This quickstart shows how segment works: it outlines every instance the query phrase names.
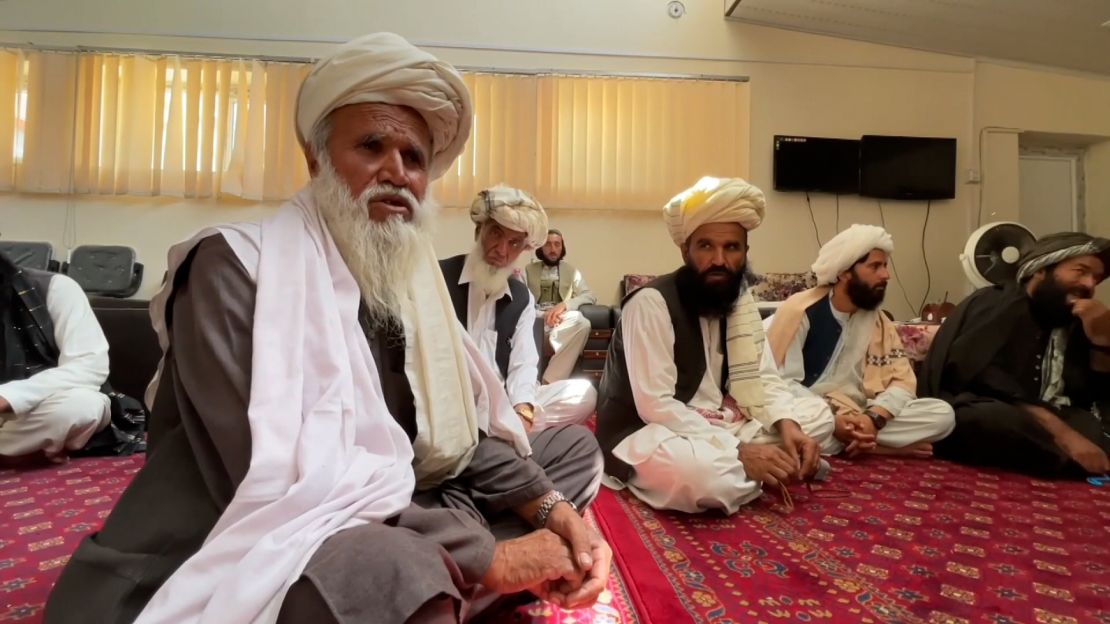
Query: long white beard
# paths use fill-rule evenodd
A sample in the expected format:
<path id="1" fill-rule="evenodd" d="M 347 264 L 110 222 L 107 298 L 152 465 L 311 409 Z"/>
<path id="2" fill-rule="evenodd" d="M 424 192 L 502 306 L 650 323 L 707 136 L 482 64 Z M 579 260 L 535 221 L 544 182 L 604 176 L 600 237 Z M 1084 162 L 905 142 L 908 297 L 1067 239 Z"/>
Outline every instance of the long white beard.
<path id="1" fill-rule="evenodd" d="M 319 172 L 312 181 L 311 188 L 319 209 L 341 255 L 357 283 L 372 321 L 381 327 L 400 326 L 400 320 L 412 307 L 411 283 L 415 263 L 422 246 L 431 245 L 430 226 L 437 208 L 431 199 L 421 203 L 405 189 L 389 185 L 368 187 L 357 199 L 353 198 L 347 185 L 337 174 L 329 162 L 322 160 L 319 164 Z M 386 194 L 402 194 L 410 200 L 413 219 L 410 223 L 399 216 L 393 216 L 382 222 L 372 221 L 368 214 L 368 205 L 377 197 Z"/>
<path id="2" fill-rule="evenodd" d="M 470 252 L 468 261 L 472 268 L 472 277 L 471 284 L 479 289 L 487 296 L 501 292 L 505 287 L 514 272 L 523 263 L 521 258 L 507 267 L 499 268 L 488 264 L 485 260 L 480 244 L 476 244 Z"/>

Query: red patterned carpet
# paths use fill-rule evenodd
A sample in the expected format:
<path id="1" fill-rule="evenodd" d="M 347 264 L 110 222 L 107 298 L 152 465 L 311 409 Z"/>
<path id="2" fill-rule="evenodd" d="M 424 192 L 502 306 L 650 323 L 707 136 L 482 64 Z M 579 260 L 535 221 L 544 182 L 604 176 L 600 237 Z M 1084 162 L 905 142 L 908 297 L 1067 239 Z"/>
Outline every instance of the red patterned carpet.
<path id="1" fill-rule="evenodd" d="M 828 489 L 811 494 L 803 488 L 793 488 L 796 509 L 789 513 L 769 496 L 731 518 L 708 514 L 699 516 L 653 511 L 625 492 L 604 491 L 593 508 L 613 547 L 640 617 L 647 622 L 703 622 L 1020 623 L 1110 623 L 1110 490 L 1081 483 L 1044 482 L 1002 472 L 984 472 L 940 461 L 873 459 L 852 463 L 836 460 Z"/>
<path id="2" fill-rule="evenodd" d="M 1110 490 L 1081 483 L 1042 482 L 1010 474 L 978 471 L 942 462 L 871 460 L 854 463 L 835 460 L 833 481 L 814 495 L 795 487 L 795 510 L 788 513 L 770 497 L 732 517 L 655 512 L 624 493 L 604 490 L 594 508 L 596 519 L 616 551 L 617 572 L 601 602 L 591 610 L 561 611 L 539 602 L 495 612 L 483 621 L 558 624 L 650 622 L 691 622 L 1012 623 L 1110 623 Z M 81 538 L 96 529 L 143 460 L 138 458 L 76 460 L 65 466 L 22 471 L 0 470 L 0 622 L 40 622 L 42 605 L 58 573 Z"/>
<path id="3" fill-rule="evenodd" d="M 143 463 L 143 455 L 124 458 L 75 460 L 63 466 L 26 470 L 0 469 L 0 622 L 38 623 L 42 618 L 42 606 L 62 568 L 83 537 L 97 530 L 124 489 Z M 491 615 L 487 621 L 545 624 L 584 624 L 594 622 L 628 624 L 637 622 L 620 575 L 614 574 L 606 592 L 594 608 L 567 611 L 539 602 L 502 610 Z"/>
<path id="4" fill-rule="evenodd" d="M 119 496 L 142 464 L 143 455 L 122 458 L 79 459 L 62 466 L 22 470 L 8 469 L 0 470 L 0 622 L 39 622 L 42 606 L 59 573 L 82 538 L 99 527 Z"/>

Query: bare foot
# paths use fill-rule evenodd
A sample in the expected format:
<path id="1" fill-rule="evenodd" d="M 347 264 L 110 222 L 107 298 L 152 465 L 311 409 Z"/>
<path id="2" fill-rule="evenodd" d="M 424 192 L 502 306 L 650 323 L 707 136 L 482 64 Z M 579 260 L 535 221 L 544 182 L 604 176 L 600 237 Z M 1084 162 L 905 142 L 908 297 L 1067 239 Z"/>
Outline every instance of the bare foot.
<path id="1" fill-rule="evenodd" d="M 869 452 L 877 455 L 896 456 L 925 459 L 933 457 L 933 447 L 931 443 L 925 442 L 921 442 L 898 448 L 882 446 L 878 446 Z"/>
<path id="2" fill-rule="evenodd" d="M 64 450 L 56 453 L 43 452 L 46 460 L 53 464 L 63 465 L 69 462 L 69 456 Z"/>

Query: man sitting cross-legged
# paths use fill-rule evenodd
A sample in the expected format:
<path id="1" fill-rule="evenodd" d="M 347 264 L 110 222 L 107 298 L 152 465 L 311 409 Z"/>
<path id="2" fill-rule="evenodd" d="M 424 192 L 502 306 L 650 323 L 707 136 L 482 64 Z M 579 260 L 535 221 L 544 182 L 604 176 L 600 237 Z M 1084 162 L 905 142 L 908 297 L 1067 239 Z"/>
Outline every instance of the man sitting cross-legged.
<path id="1" fill-rule="evenodd" d="M 99 531 L 81 542 L 45 605 L 46 623 L 198 622 L 267 623 L 459 622 L 480 610 L 482 594 L 530 591 L 562 605 L 592 604 L 605 587 L 611 553 L 574 508 L 588 505 L 598 488 L 600 453 L 588 430 L 570 425 L 527 437 L 498 379 L 457 321 L 431 244 L 428 184 L 450 168 L 469 136 L 472 106 L 465 84 L 455 69 L 393 34 L 380 33 L 351 41 L 320 61 L 306 77 L 297 100 L 296 127 L 312 178 L 308 186 L 263 222 L 210 228 L 169 251 L 169 278 L 150 308 L 165 353 L 151 393 L 150 455 Z"/>
<path id="2" fill-rule="evenodd" d="M 938 332 L 926 360 L 920 384 L 922 394 L 943 398 L 956 407 L 956 427 L 952 435 L 937 445 L 937 456 L 976 465 L 995 466 L 1044 477 L 1074 477 L 1110 472 L 1110 309 L 1094 298 L 1095 288 L 1106 277 L 1110 266 L 1110 240 L 1074 231 L 1044 236 L 1020 257 L 1017 280 L 1000 286 L 982 288 L 960 303 Z"/>
<path id="3" fill-rule="evenodd" d="M 664 217 L 674 242 L 681 250 L 684 266 L 632 293 L 624 302 L 623 313 L 611 344 L 600 390 L 597 431 L 612 486 L 627 487 L 638 497 L 655 508 L 695 512 L 715 508 L 730 514 L 760 495 L 762 482 L 778 485 L 813 476 L 821 465 L 820 444 L 832 438 L 833 422 L 827 411 L 808 410 L 804 419 L 767 404 L 768 387 L 783 383 L 776 374 L 760 375 L 763 335 L 759 314 L 747 283 L 748 233 L 760 225 L 765 211 L 764 194 L 742 179 L 706 178 L 665 205 Z"/>
<path id="4" fill-rule="evenodd" d="M 596 404 L 596 391 L 587 379 L 564 379 L 539 386 L 538 380 L 539 357 L 534 333 L 535 313 L 534 299 L 525 284 L 515 277 L 515 266 L 524 251 L 539 247 L 547 230 L 547 218 L 542 206 L 525 192 L 502 185 L 482 191 L 471 205 L 471 217 L 476 226 L 475 245 L 469 254 L 455 256 L 440 262 L 456 314 L 490 364 L 499 372 L 511 403 L 529 431 L 539 431 L 562 425 L 583 423 L 593 412 Z"/>
<path id="5" fill-rule="evenodd" d="M 549 229 L 545 243 L 535 251 L 539 261 L 528 264 L 525 271 L 528 286 L 537 302 L 537 311 L 544 317 L 545 335 L 554 351 L 543 373 L 544 381 L 551 382 L 569 378 L 589 338 L 591 323 L 578 309 L 583 305 L 596 303 L 596 297 L 589 288 L 580 270 L 565 259 L 567 251 L 562 233 L 555 229 Z"/>
<path id="6" fill-rule="evenodd" d="M 773 316 L 765 321 L 769 348 L 764 353 L 764 368 L 778 372 L 785 379 L 787 393 L 778 393 L 772 400 L 786 410 L 831 409 L 836 421 L 834 452 L 883 452 L 925 457 L 932 455 L 932 443 L 946 436 L 954 426 L 953 409 L 942 400 L 916 398 L 916 376 L 893 323 L 880 309 L 889 282 L 888 261 L 893 249 L 892 237 L 881 227 L 854 224 L 823 245 L 813 266 L 819 286 L 788 298 Z M 811 401 L 812 396 L 826 400 L 827 406 Z"/>

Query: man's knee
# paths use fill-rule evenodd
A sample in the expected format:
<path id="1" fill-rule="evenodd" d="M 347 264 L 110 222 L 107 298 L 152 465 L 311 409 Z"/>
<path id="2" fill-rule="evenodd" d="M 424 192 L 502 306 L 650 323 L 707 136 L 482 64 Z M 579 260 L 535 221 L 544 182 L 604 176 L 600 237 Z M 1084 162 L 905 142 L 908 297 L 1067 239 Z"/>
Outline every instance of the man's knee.
<path id="1" fill-rule="evenodd" d="M 1017 406 L 997 401 L 980 401 L 970 404 L 956 407 L 954 416 L 955 426 L 950 434 L 940 442 L 947 447 L 960 446 L 972 446 L 979 447 L 983 445 L 996 449 L 1014 449 L 1027 448 L 1030 444 L 1046 448 L 1051 446 L 1051 435 L 1029 412 Z M 989 452 L 984 449 L 979 449 L 980 453 Z"/>
<path id="2" fill-rule="evenodd" d="M 725 502 L 737 499 L 744 493 L 746 479 L 740 479 L 741 470 L 725 469 L 720 465 L 721 461 L 704 461 L 696 460 L 676 470 L 675 479 L 695 494 L 694 498 L 714 500 Z M 741 465 L 737 459 L 737 469 Z"/>
<path id="3" fill-rule="evenodd" d="M 583 315 L 579 314 L 572 319 L 573 326 L 577 333 L 586 332 L 590 331 L 592 327 L 590 320 Z"/>
<path id="4" fill-rule="evenodd" d="M 555 463 L 563 464 L 570 463 L 586 467 L 593 466 L 601 467 L 601 451 L 597 440 L 593 433 L 583 426 L 574 424 L 555 427 L 542 432 L 534 437 L 534 444 L 540 444 L 541 438 L 545 452 L 549 449 L 558 449 L 555 453 L 543 453 L 548 459 L 540 464 L 546 467 L 550 464 Z"/>
<path id="5" fill-rule="evenodd" d="M 559 394 L 567 402 L 581 407 L 582 410 L 591 413 L 594 411 L 597 401 L 597 391 L 593 384 L 587 379 L 568 379 L 557 383 L 564 384 Z M 588 437 L 596 439 L 594 435 L 586 430 Z M 582 435 L 580 431 L 578 435 Z"/>
<path id="6" fill-rule="evenodd" d="M 461 573 L 446 551 L 438 544 L 408 529 L 372 523 L 339 532 L 324 542 L 312 557 L 297 584 L 306 583 L 299 594 L 311 594 L 314 590 L 331 610 L 355 621 L 407 621 L 427 603 L 447 597 L 461 605 L 463 580 Z M 283 605 L 283 611 L 297 611 L 306 605 Z M 296 600 L 297 595 L 290 593 L 286 601 Z M 313 608 L 314 600 L 309 596 L 308 607 Z"/>
<path id="7" fill-rule="evenodd" d="M 938 440 L 948 436 L 955 429 L 956 423 L 955 411 L 951 405 L 944 401 L 937 399 L 931 399 L 927 405 L 932 426 L 931 439 Z"/>
<path id="8" fill-rule="evenodd" d="M 730 513 L 751 498 L 753 487 L 757 489 L 759 485 L 748 479 L 738 458 L 731 461 L 723 457 L 708 457 L 696 455 L 670 456 L 664 448 L 660 457 L 637 466 L 633 483 L 642 489 L 670 493 L 671 502 L 683 501 L 694 504 L 686 508 L 674 506 L 681 511 L 694 512 L 702 509 L 715 508 L 724 509 Z"/>
<path id="9" fill-rule="evenodd" d="M 567 425 L 560 430 L 560 437 L 568 447 L 567 456 L 587 467 L 600 471 L 602 464 L 602 454 L 596 436 L 588 429 L 581 425 Z"/>
<path id="10" fill-rule="evenodd" d="M 1032 422 L 1032 417 L 1028 413 L 1016 406 L 998 401 L 984 401 L 958 407 L 954 409 L 954 422 L 960 432 L 973 432 L 986 434 L 1013 430 L 1015 424 L 1028 420 Z"/>
<path id="11" fill-rule="evenodd" d="M 575 312 L 567 314 L 557 327 L 560 333 L 562 342 L 568 342 L 575 338 L 584 336 L 591 330 L 592 326 L 589 319 L 579 313 Z"/>
<path id="12" fill-rule="evenodd" d="M 603 457 L 596 437 L 587 429 L 580 425 L 564 425 L 545 430 L 532 437 L 533 441 L 534 458 L 543 468 L 547 475 L 563 493 L 569 497 L 580 507 L 591 503 L 599 487 L 603 469 Z"/>
<path id="13" fill-rule="evenodd" d="M 790 419 L 796 421 L 804 433 L 822 445 L 828 440 L 832 439 L 835 428 L 835 420 L 832 411 L 824 398 L 816 395 L 795 399 Z"/>
<path id="14" fill-rule="evenodd" d="M 49 396 L 31 410 L 32 414 L 44 416 L 56 422 L 66 422 L 71 424 L 72 428 L 79 429 L 94 427 L 98 430 L 107 424 L 110 416 L 109 407 L 109 398 L 99 391 L 81 388 L 75 388 L 61 391 Z"/>

